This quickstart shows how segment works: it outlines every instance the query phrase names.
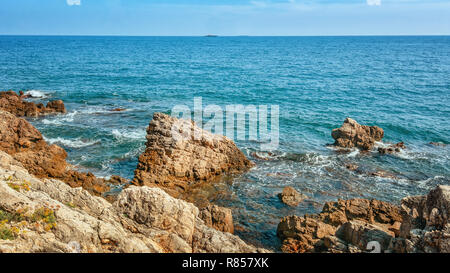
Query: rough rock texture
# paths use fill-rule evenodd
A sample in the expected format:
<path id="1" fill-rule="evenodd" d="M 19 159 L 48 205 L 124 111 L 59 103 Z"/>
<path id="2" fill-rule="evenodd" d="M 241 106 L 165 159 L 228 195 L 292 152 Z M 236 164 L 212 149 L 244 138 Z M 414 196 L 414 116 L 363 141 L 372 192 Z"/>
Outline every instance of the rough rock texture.
<path id="1" fill-rule="evenodd" d="M 327 203 L 320 214 L 312 215 L 305 215 L 304 217 L 292 216 L 285 217 L 278 226 L 277 234 L 283 241 L 282 251 L 287 252 L 325 252 L 340 253 L 344 252 L 353 253 L 374 250 L 368 248 L 370 242 L 377 242 L 380 248 L 374 251 L 402 253 L 450 253 L 450 186 L 438 186 L 426 196 L 405 197 L 402 201 L 401 208 L 376 200 L 354 199 L 345 201 L 341 200 L 333 203 Z"/>
<path id="2" fill-rule="evenodd" d="M 23 96 L 19 96 L 18 94 L 13 91 L 0 91 L 0 110 L 7 111 L 19 117 L 36 117 L 42 115 L 53 113 L 66 113 L 66 109 L 63 102 L 61 100 L 51 101 L 45 106 L 41 103 L 36 104 L 36 103 L 24 101 Z"/>
<path id="3" fill-rule="evenodd" d="M 231 209 L 226 208 L 215 205 L 208 205 L 200 210 L 200 218 L 204 221 L 207 226 L 212 227 L 220 231 L 234 233 L 234 227 L 232 213 Z"/>
<path id="4" fill-rule="evenodd" d="M 86 174 L 71 170 L 69 165 L 66 161 L 67 155 L 66 151 L 62 148 L 56 145 L 48 145 L 40 132 L 27 121 L 17 117 L 10 113 L 0 110 L 0 150 L 5 152 L 13 156 L 18 161 L 32 174 L 42 178 L 56 178 L 64 181 L 75 187 L 81 186 L 94 194 L 99 195 L 109 190 L 109 187 L 104 179 L 97 178 L 91 173 Z"/>
<path id="5" fill-rule="evenodd" d="M 289 206 L 295 207 L 296 206 L 305 199 L 307 198 L 307 196 L 296 191 L 294 188 L 290 187 L 285 187 L 282 192 L 278 196 L 282 202 L 288 205 Z"/>
<path id="6" fill-rule="evenodd" d="M 146 185 L 163 187 L 167 191 L 176 197 L 178 193 L 183 192 L 191 185 L 197 183 L 210 181 L 225 173 L 236 173 L 244 171 L 254 166 L 236 146 L 233 142 L 224 136 L 215 135 L 196 126 L 194 122 L 190 120 L 177 119 L 162 113 L 155 113 L 151 122 L 147 130 L 147 140 L 145 152 L 139 158 L 139 162 L 135 174 L 133 184 L 138 185 Z"/>
<path id="7" fill-rule="evenodd" d="M 430 191 L 428 195 L 422 196 L 407 197 L 402 200 L 402 206 L 403 222 L 401 226 L 400 237 L 395 243 L 393 247 L 396 252 L 403 252 L 450 253 L 450 186 L 441 185 Z"/>
<path id="8" fill-rule="evenodd" d="M 362 150 L 371 150 L 373 147 L 376 141 L 381 141 L 384 135 L 384 130 L 376 126 L 372 126 L 360 125 L 354 120 L 350 118 L 346 118 L 343 124 L 340 128 L 333 129 L 332 136 L 335 141 L 334 145 L 339 147 L 346 148 L 352 148 L 356 147 Z"/>
<path id="9" fill-rule="evenodd" d="M 254 248 L 232 234 L 220 232 L 207 226 L 199 217 L 199 211 L 193 204 L 171 197 L 161 189 L 144 187 L 130 187 L 122 192 L 115 203 L 111 204 L 102 198 L 93 196 L 81 188 L 72 188 L 65 183 L 54 179 L 39 179 L 29 174 L 20 163 L 4 152 L 0 151 L 0 237 L 0 252 L 146 252 L 263 252 L 267 250 Z M 10 220 L 5 223 L 4 218 Z"/>
<path id="10" fill-rule="evenodd" d="M 19 161 L 33 174 L 42 177 L 60 177 L 64 176 L 66 170 L 67 164 L 65 160 L 67 155 L 63 149 L 56 145 L 48 145 L 43 138 L 40 132 L 24 119 L 19 118 L 8 112 L 0 111 L 0 149 L 12 155 Z"/>
<path id="11" fill-rule="evenodd" d="M 399 232 L 401 217 L 399 208 L 391 204 L 375 200 L 357 199 L 343 200 L 326 203 L 321 213 L 314 215 L 306 215 L 302 217 L 294 216 L 285 217 L 278 226 L 277 234 L 283 241 L 282 251 L 287 252 L 323 252 L 327 251 L 334 252 L 349 252 L 347 242 L 345 244 L 342 239 L 336 236 L 337 230 L 343 225 L 351 221 L 358 220 L 363 223 L 370 224 L 388 235 L 393 236 Z M 333 243 L 340 243 L 343 247 L 337 248 Z M 359 248 L 350 246 L 355 251 Z M 334 248 L 338 250 L 331 250 Z"/>

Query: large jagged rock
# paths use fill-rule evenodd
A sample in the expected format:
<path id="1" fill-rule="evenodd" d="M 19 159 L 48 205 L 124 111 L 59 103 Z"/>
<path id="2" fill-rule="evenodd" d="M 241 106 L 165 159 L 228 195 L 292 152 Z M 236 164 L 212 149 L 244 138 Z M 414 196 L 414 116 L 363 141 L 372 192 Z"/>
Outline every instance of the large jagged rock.
<path id="1" fill-rule="evenodd" d="M 224 136 L 215 135 L 196 126 L 194 122 L 190 120 L 177 119 L 162 113 L 155 113 L 147 131 L 146 151 L 140 156 L 133 184 L 163 187 L 166 191 L 175 196 L 185 191 L 189 186 L 197 183 L 210 181 L 226 173 L 237 173 L 245 171 L 254 166 L 236 146 L 231 140 Z"/>
<path id="2" fill-rule="evenodd" d="M 18 117 L 37 117 L 41 115 L 49 114 L 54 113 L 66 113 L 66 109 L 63 102 L 61 100 L 51 101 L 45 106 L 41 103 L 37 104 L 33 102 L 24 101 L 23 98 L 25 96 L 20 96 L 13 91 L 0 91 L 0 110 L 8 111 Z"/>
<path id="3" fill-rule="evenodd" d="M 335 141 L 334 145 L 339 147 L 346 148 L 352 148 L 356 147 L 362 150 L 370 150 L 373 148 L 376 141 L 381 141 L 384 135 L 384 131 L 380 127 L 374 126 L 359 125 L 355 120 L 347 117 L 342 126 L 343 127 L 337 128 L 332 130 L 332 136 Z"/>
<path id="4" fill-rule="evenodd" d="M 342 242 L 347 237 L 340 238 L 336 235 L 338 230 L 345 224 L 352 221 L 360 221 L 360 223 L 371 224 L 370 228 L 377 227 L 375 228 L 393 237 L 399 230 L 402 218 L 398 207 L 382 201 L 361 199 L 353 199 L 349 200 L 340 200 L 337 202 L 329 202 L 325 204 L 321 214 L 307 215 L 300 217 L 294 215 L 283 218 L 277 229 L 277 234 L 283 241 L 282 251 L 287 252 L 323 252 L 328 251 L 333 252 L 329 249 L 339 249 L 343 252 L 349 252 L 348 244 Z M 338 248 L 332 244 L 333 242 L 345 246 Z M 354 252 L 357 250 L 350 245 L 350 249 Z M 337 234 L 349 234 L 349 232 L 342 232 Z"/>
<path id="5" fill-rule="evenodd" d="M 4 152 L 0 151 L 0 252 L 84 252 L 149 252 L 153 253 L 174 252 L 263 252 L 267 250 L 256 248 L 247 244 L 233 234 L 220 232 L 207 226 L 199 217 L 199 210 L 192 204 L 172 197 L 159 188 L 137 187 L 133 186 L 126 189 L 119 195 L 116 202 L 112 204 L 102 198 L 93 196 L 81 188 L 72 188 L 65 183 L 54 179 L 39 179 L 29 174 L 20 163 Z M 11 219 L 8 223 L 1 222 L 5 218 Z"/>
<path id="6" fill-rule="evenodd" d="M 92 174 L 86 174 L 71 170 L 69 165 L 66 161 L 67 155 L 66 151 L 62 148 L 56 145 L 48 145 L 40 132 L 25 119 L 19 118 L 8 112 L 0 110 L 0 150 L 5 152 L 13 156 L 18 161 L 32 174 L 42 178 L 54 178 L 62 180 L 74 187 L 82 187 L 99 196 L 110 189 L 106 180 L 97 178 Z"/>

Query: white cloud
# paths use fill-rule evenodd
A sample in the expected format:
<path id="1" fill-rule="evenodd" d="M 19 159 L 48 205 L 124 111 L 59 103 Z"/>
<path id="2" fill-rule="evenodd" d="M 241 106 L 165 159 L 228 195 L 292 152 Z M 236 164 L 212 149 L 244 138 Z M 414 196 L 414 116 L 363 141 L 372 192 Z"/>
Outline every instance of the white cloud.
<path id="1" fill-rule="evenodd" d="M 70 6 L 77 5 L 77 6 L 81 5 L 81 0 L 66 0 L 67 4 Z"/>
<path id="2" fill-rule="evenodd" d="M 381 0 L 367 0 L 367 5 L 372 6 L 380 6 L 381 4 Z"/>

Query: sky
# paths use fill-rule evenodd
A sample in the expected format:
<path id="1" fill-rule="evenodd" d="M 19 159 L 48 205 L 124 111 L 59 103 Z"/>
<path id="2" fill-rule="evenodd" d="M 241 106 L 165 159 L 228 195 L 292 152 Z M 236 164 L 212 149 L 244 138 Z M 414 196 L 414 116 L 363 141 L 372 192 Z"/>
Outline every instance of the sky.
<path id="1" fill-rule="evenodd" d="M 241 35 L 262 36 L 359 35 L 450 35 L 450 0 L 19 0 L 0 0 L 0 35 L 104 35 L 193 36 L 211 34 L 227 36 Z"/>

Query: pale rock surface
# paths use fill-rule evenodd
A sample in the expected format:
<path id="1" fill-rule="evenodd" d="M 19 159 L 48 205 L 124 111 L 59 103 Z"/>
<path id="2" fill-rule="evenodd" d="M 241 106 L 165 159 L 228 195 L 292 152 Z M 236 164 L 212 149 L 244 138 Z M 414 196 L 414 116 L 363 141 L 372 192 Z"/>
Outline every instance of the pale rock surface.
<path id="1" fill-rule="evenodd" d="M 111 204 L 102 198 L 93 196 L 81 188 L 72 188 L 65 183 L 54 179 L 39 179 L 29 174 L 20 163 L 4 152 L 0 151 L 0 211 L 16 214 L 23 210 L 30 214 L 44 207 L 54 212 L 56 223 L 49 229 L 44 228 L 46 221 L 40 221 L 23 223 L 13 222 L 3 224 L 2 228 L 18 228 L 14 240 L 0 240 L 0 252 L 144 252 L 264 252 L 264 249 L 258 249 L 245 243 L 239 238 L 229 233 L 223 233 L 207 226 L 198 216 L 199 210 L 192 204 L 173 198 L 159 188 L 137 187 L 133 186 L 123 191 L 118 197 L 115 203 Z M 11 185 L 21 186 L 15 189 Z M 79 246 L 78 250 L 72 246 Z"/>

